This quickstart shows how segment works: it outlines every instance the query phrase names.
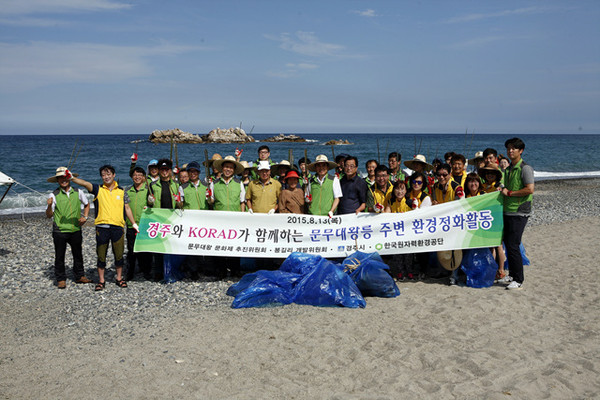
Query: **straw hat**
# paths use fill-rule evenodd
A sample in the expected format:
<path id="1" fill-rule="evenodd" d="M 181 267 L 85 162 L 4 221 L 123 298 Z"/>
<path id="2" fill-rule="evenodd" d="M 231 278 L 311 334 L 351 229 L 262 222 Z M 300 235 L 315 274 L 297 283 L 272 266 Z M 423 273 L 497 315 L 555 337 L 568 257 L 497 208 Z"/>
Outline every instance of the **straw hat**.
<path id="1" fill-rule="evenodd" d="M 252 167 L 252 165 L 246 161 L 240 161 L 240 163 L 244 168 L 245 169 L 251 169 Z"/>
<path id="2" fill-rule="evenodd" d="M 477 166 L 478 161 L 483 160 L 483 153 L 482 151 L 478 151 L 477 153 L 476 151 L 474 158 L 468 160 L 468 164 L 473 166 Z"/>
<path id="3" fill-rule="evenodd" d="M 456 269 L 460 266 L 462 259 L 462 250 L 456 250 L 438 251 L 437 254 L 438 260 L 440 264 L 443 268 L 447 270 L 452 271 Z"/>
<path id="4" fill-rule="evenodd" d="M 230 162 L 234 164 L 234 169 L 235 167 L 234 174 L 238 175 L 242 173 L 245 167 L 232 156 L 228 155 L 230 156 L 227 156 L 223 159 L 219 159 L 213 162 L 213 166 L 217 171 L 222 172 L 222 165 L 226 162 Z"/>
<path id="5" fill-rule="evenodd" d="M 203 162 L 203 165 L 206 166 L 210 167 L 216 160 L 221 160 L 222 158 L 222 156 L 220 154 L 216 153 L 214 154 L 213 154 L 210 160 L 206 161 Z"/>
<path id="6" fill-rule="evenodd" d="M 272 165 L 272 168 L 274 168 L 276 172 L 277 171 L 279 170 L 279 167 L 284 166 L 288 167 L 290 170 L 292 167 L 292 166 L 288 160 L 282 160 L 280 163 Z"/>
<path id="7" fill-rule="evenodd" d="M 424 155 L 418 154 L 417 153 L 412 160 L 408 160 L 404 162 L 405 166 L 411 169 L 412 170 L 414 170 L 413 165 L 416 163 L 420 163 L 425 165 L 425 171 L 430 171 L 434 168 L 433 167 L 432 165 L 426 162 L 426 158 Z"/>
<path id="8" fill-rule="evenodd" d="M 498 183 L 501 179 L 503 174 L 502 173 L 498 165 L 494 163 L 487 163 L 486 165 L 478 170 L 478 174 L 483 178 L 485 179 L 487 173 L 491 172 L 490 171 L 496 175 L 496 180 Z"/>
<path id="9" fill-rule="evenodd" d="M 327 156 L 326 156 L 322 154 L 316 157 L 315 161 L 307 166 L 307 169 L 312 172 L 316 172 L 316 165 L 320 163 L 326 163 L 328 166 L 328 170 L 331 169 L 337 168 L 337 164 L 328 160 Z"/>
<path id="10" fill-rule="evenodd" d="M 66 167 L 61 167 L 57 168 L 55 176 L 53 176 L 47 179 L 47 182 L 57 182 L 57 178 L 61 176 L 64 176 L 67 169 Z M 80 175 L 79 174 L 73 173 L 71 173 L 72 177 L 76 177 Z"/>

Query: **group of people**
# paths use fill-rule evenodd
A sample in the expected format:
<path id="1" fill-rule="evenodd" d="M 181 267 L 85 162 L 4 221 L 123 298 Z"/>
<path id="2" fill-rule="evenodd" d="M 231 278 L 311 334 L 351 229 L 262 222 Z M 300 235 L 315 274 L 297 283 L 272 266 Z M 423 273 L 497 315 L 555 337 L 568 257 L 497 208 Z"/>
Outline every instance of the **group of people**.
<path id="1" fill-rule="evenodd" d="M 53 236 L 55 247 L 55 274 L 58 288 L 66 288 L 65 259 L 66 243 L 72 248 L 74 275 L 76 283 L 91 283 L 84 275 L 81 246 L 81 227 L 89 217 L 90 205 L 80 189 L 71 187 L 71 182 L 83 187 L 94 196 L 98 277 L 96 291 L 105 289 L 104 275 L 108 245 L 112 242 L 116 271 L 116 284 L 123 289 L 134 276 L 136 264 L 147 279 L 161 279 L 162 255 L 133 252 L 139 220 L 145 207 L 170 209 L 209 210 L 256 213 L 291 213 L 327 216 L 355 213 L 405 212 L 495 191 L 501 191 L 504 203 L 504 241 L 510 276 L 504 270 L 504 253 L 501 246 L 494 249 L 499 265 L 497 279 L 508 283 L 507 289 L 520 289 L 524 279 L 520 248 L 521 238 L 530 213 L 534 188 L 533 169 L 520 158 L 526 145 L 520 138 L 512 138 L 505 142 L 507 158 L 498 155 L 497 150 L 489 148 L 468 161 L 463 154 L 447 153 L 443 160 L 435 160 L 430 164 L 422 154 L 404 162 L 406 170 L 401 169 L 401 155 L 395 151 L 389 154 L 387 166 L 371 159 L 365 163 L 366 171 L 364 178 L 358 171 L 359 162 L 355 156 L 341 154 L 332 162 L 322 153 L 312 162 L 305 156 L 295 166 L 286 159 L 277 164 L 271 160 L 269 147 L 264 145 L 258 149 L 258 158 L 252 163 L 240 160 L 241 152 L 223 158 L 217 154 L 203 162 L 205 173 L 203 179 L 201 163 L 194 161 L 175 169 L 170 159 L 150 160 L 146 169 L 137 166 L 138 154 L 132 154 L 130 172 L 132 184 L 124 189 L 115 180 L 115 169 L 108 164 L 99 168 L 102 184 L 94 184 L 81 179 L 64 167 L 60 167 L 48 181 L 58 183 L 58 188 L 49 195 L 46 215 L 53 220 Z M 217 276 L 225 276 L 228 268 L 234 274 L 240 273 L 239 258 L 220 257 L 217 264 L 213 257 L 194 256 L 186 258 L 186 267 L 192 280 L 210 270 Z M 387 259 L 395 279 L 417 279 L 427 273 L 427 252 L 414 255 L 398 255 Z M 126 272 L 124 252 L 126 238 L 128 251 Z M 456 282 L 457 276 L 455 272 L 449 277 L 451 285 Z M 467 174 L 467 165 L 473 166 L 473 170 Z"/>

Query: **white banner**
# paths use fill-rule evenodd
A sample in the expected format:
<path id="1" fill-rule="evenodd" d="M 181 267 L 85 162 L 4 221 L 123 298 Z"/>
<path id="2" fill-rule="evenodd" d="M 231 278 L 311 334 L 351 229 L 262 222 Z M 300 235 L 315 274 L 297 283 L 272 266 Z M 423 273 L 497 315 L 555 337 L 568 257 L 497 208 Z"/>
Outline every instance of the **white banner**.
<path id="1" fill-rule="evenodd" d="M 333 217 L 293 214 L 252 214 L 239 212 L 147 209 L 143 214 L 140 223 L 140 230 L 135 243 L 135 251 L 176 254 L 270 258 L 284 258 L 293 252 L 301 252 L 329 257 L 345 257 L 357 250 L 365 252 L 377 252 L 382 255 L 497 246 L 501 243 L 502 227 L 502 207 L 500 193 L 489 194 L 403 213 L 372 214 L 368 213 L 341 215 Z"/>

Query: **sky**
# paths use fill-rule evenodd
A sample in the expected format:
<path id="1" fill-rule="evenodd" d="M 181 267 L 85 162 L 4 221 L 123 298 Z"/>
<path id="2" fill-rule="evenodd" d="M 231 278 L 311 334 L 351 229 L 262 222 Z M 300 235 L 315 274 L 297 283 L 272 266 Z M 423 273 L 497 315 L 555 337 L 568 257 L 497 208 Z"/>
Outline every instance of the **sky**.
<path id="1" fill-rule="evenodd" d="M 596 1 L 507 1 L 249 0 L 189 1 L 177 0 L 0 0 L 0 134 L 147 134 L 156 129 L 177 128 L 202 135 L 217 127 L 240 126 L 255 133 L 560 133 L 600 133 L 600 3 Z"/>

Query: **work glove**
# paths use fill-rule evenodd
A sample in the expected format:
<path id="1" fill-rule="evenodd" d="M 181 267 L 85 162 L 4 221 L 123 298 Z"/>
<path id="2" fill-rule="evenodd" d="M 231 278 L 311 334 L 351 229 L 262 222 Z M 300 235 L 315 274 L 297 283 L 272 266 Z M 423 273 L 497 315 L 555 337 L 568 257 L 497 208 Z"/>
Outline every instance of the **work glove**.
<path id="1" fill-rule="evenodd" d="M 384 206 L 380 203 L 376 203 L 374 208 L 376 213 L 380 213 L 384 210 Z"/>
<path id="2" fill-rule="evenodd" d="M 329 211 L 328 213 L 328 217 L 331 218 L 333 218 L 333 214 L 334 215 L 332 211 Z"/>
<path id="3" fill-rule="evenodd" d="M 236 147 L 235 152 L 234 150 L 234 155 L 237 159 L 237 157 L 241 157 L 242 153 L 243 153 L 243 149 L 241 149 L 241 150 Z"/>
<path id="4" fill-rule="evenodd" d="M 65 169 L 64 174 L 65 178 L 70 179 L 72 178 L 72 173 L 67 169 Z"/>
<path id="5" fill-rule="evenodd" d="M 180 169 L 178 167 L 174 167 L 173 170 L 173 172 L 176 176 L 180 171 Z"/>
<path id="6" fill-rule="evenodd" d="M 137 153 L 133 153 L 131 157 L 130 158 L 130 159 L 132 163 L 136 163 L 138 159 L 138 157 Z"/>
<path id="7" fill-rule="evenodd" d="M 137 235 L 140 231 L 139 232 L 139 227 L 137 223 L 135 223 L 133 224 L 132 225 L 133 228 L 136 232 Z"/>
<path id="8" fill-rule="evenodd" d="M 271 215 L 275 213 L 275 209 L 271 209 L 268 211 L 268 215 Z"/>
<path id="9" fill-rule="evenodd" d="M 463 189 L 460 185 L 455 191 L 456 196 L 460 199 L 463 199 L 465 196 L 465 194 Z"/>

